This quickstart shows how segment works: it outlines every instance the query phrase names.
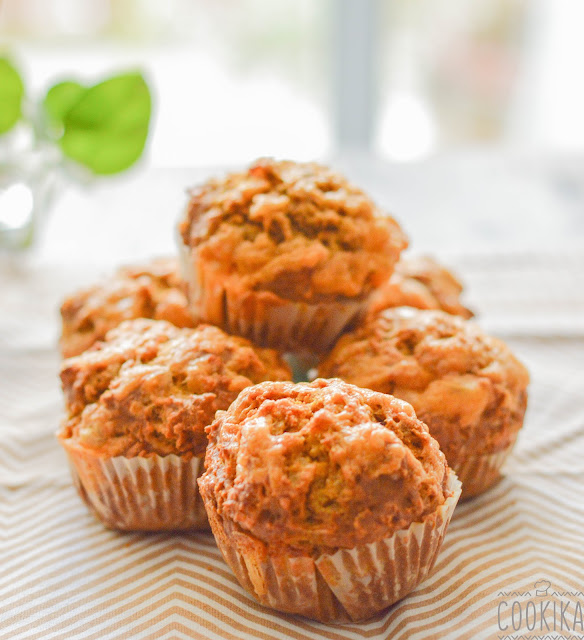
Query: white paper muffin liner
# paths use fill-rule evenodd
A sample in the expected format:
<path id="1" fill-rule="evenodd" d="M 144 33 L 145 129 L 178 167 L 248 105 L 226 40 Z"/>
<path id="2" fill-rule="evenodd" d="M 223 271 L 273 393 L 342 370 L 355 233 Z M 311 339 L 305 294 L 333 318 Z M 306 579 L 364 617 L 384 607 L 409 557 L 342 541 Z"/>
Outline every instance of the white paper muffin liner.
<path id="1" fill-rule="evenodd" d="M 515 436 L 510 444 L 506 448 L 494 453 L 479 455 L 468 455 L 465 450 L 461 450 L 455 460 L 448 459 L 448 463 L 455 472 L 462 484 L 462 500 L 474 497 L 486 491 L 498 482 L 502 478 L 501 469 L 506 460 L 514 447 L 517 435 Z"/>
<path id="2" fill-rule="evenodd" d="M 422 522 L 417 522 L 385 539 L 313 558 L 309 556 L 270 555 L 261 542 L 241 531 L 217 514 L 213 502 L 207 501 L 207 509 L 210 523 L 220 550 L 242 585 L 264 605 L 284 612 L 298 614 L 325 622 L 362 621 L 371 617 L 407 595 L 429 574 L 435 562 L 447 528 L 461 493 L 461 484 L 454 472 L 450 471 L 448 489 L 452 494 L 444 504 Z"/>
<path id="3" fill-rule="evenodd" d="M 198 257 L 198 252 L 183 245 L 181 249 L 181 268 L 183 276 L 188 285 L 188 296 L 191 313 L 202 320 L 220 327 L 229 333 L 242 336 L 261 346 L 274 348 L 285 351 L 322 353 L 330 350 L 342 332 L 366 310 L 368 298 L 348 299 L 332 302 L 320 302 L 312 304 L 284 299 L 269 291 L 253 291 L 234 285 L 234 278 L 228 279 L 211 265 L 204 264 Z"/>
<path id="4" fill-rule="evenodd" d="M 205 529 L 209 527 L 203 503 L 198 491 L 197 478 L 203 473 L 204 459 L 196 456 L 186 460 L 177 455 L 125 458 L 127 457 L 100 458 L 78 447 L 70 446 L 64 442 L 71 466 L 74 483 L 80 495 L 90 509 L 107 527 L 127 531 L 147 531 Z"/>

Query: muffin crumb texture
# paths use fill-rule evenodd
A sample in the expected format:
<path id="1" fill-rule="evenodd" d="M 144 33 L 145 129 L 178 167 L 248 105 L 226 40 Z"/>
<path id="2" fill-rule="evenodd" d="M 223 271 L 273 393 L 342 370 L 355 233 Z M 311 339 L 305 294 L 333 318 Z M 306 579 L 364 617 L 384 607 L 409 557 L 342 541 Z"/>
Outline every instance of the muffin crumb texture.
<path id="1" fill-rule="evenodd" d="M 463 291 L 463 286 L 453 273 L 429 256 L 402 256 L 396 265 L 395 270 L 390 279 L 383 284 L 372 296 L 368 309 L 368 314 L 373 315 L 387 308 L 406 306 L 422 309 L 437 309 L 469 319 L 475 314 L 462 304 L 460 298 Z"/>
<path id="2" fill-rule="evenodd" d="M 386 310 L 370 318 L 355 331 L 342 337 L 318 370 L 319 376 L 340 378 L 359 386 L 394 395 L 412 404 L 419 418 L 428 425 L 433 436 L 437 439 L 451 466 L 463 450 L 476 455 L 500 451 L 512 445 L 523 421 L 527 400 L 528 372 L 503 341 L 488 336 L 473 323 L 440 311 L 424 311 L 403 307 Z"/>
<path id="3" fill-rule="evenodd" d="M 314 556 L 339 548 L 348 548 L 387 537 L 434 512 L 447 499 L 446 482 L 449 470 L 436 442 L 408 404 L 387 395 L 361 389 L 338 380 L 317 380 L 311 383 L 268 382 L 245 389 L 227 412 L 220 412 L 209 430 L 210 441 L 206 458 L 206 471 L 199 482 L 204 499 L 211 500 L 219 516 L 235 524 L 237 528 L 269 546 L 271 556 L 277 556 L 279 547 L 286 553 L 310 553 Z"/>
<path id="4" fill-rule="evenodd" d="M 59 435 L 62 440 L 71 440 L 103 457 L 165 455 L 203 455 L 207 441 L 204 428 L 213 421 L 216 411 L 227 408 L 243 388 L 265 380 L 288 380 L 291 376 L 289 368 L 274 350 L 254 348 L 246 339 L 229 336 L 216 327 L 201 325 L 194 329 L 180 329 L 164 321 L 139 319 L 124 322 L 108 333 L 106 339 L 79 356 L 65 360 L 62 365 L 61 378 L 66 401 L 67 415 Z"/>
<path id="5" fill-rule="evenodd" d="M 90 287 L 85 288 L 66 298 L 61 307 L 62 333 L 60 344 L 63 356 L 68 357 L 78 355 L 105 337 L 106 333 L 124 321 L 139 318 L 147 318 L 167 321 L 179 327 L 195 327 L 196 321 L 189 313 L 184 284 L 179 276 L 178 261 L 172 258 L 159 258 L 141 266 L 122 267 L 113 275 Z"/>
<path id="6" fill-rule="evenodd" d="M 244 289 L 267 291 L 286 299 L 312 302 L 341 296 L 350 298 L 363 297 L 389 277 L 401 251 L 407 246 L 407 241 L 397 222 L 379 210 L 366 194 L 346 180 L 343 176 L 317 164 L 262 159 L 257 161 L 244 173 L 233 173 L 222 179 L 214 179 L 192 190 L 185 216 L 179 227 L 185 246 L 197 249 L 199 260 L 211 262 L 225 277 L 238 276 Z"/>

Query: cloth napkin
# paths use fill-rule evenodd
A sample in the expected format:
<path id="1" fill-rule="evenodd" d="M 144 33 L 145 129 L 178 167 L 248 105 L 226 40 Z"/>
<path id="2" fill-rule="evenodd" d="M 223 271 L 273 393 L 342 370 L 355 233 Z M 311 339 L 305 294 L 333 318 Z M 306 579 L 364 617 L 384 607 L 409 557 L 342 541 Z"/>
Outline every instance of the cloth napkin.
<path id="1" fill-rule="evenodd" d="M 90 515 L 73 488 L 64 454 L 53 436 L 63 414 L 58 378 L 58 303 L 67 292 L 103 274 L 89 264 L 78 268 L 2 265 L 0 289 L 0 640 L 65 638 L 102 639 L 117 638 L 286 639 L 319 639 L 537 638 L 583 638 L 584 592 L 584 255 L 509 254 L 497 256 L 457 256 L 450 261 L 467 285 L 467 301 L 478 313 L 478 321 L 489 331 L 505 338 L 529 369 L 532 377 L 526 421 L 516 448 L 505 466 L 505 478 L 487 494 L 458 505 L 432 575 L 410 595 L 367 624 L 329 626 L 264 609 L 242 590 L 222 559 L 211 535 L 123 534 L 107 530 Z"/>

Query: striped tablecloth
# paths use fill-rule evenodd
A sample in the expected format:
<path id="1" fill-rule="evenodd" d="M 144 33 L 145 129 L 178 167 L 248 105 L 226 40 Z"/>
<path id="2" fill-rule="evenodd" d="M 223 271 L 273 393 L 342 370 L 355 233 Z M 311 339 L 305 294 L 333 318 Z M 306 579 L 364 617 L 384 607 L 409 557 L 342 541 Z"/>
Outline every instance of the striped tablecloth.
<path id="1" fill-rule="evenodd" d="M 485 327 L 506 338 L 533 375 L 527 418 L 517 446 L 505 469 L 507 477 L 486 495 L 458 506 L 433 574 L 411 595 L 368 624 L 327 626 L 272 612 L 255 603 L 238 585 L 209 535 L 130 535 L 108 531 L 91 517 L 73 489 L 64 457 L 53 435 L 63 411 L 57 376 L 59 361 L 56 349 L 58 300 L 66 291 L 98 275 L 89 268 L 70 269 L 2 266 L 0 303 L 0 640 L 27 638 L 95 638 L 314 639 L 411 638 L 584 639 L 583 611 L 584 607 L 584 256 L 506 256 L 458 259 L 455 264 L 469 286 L 469 302 L 475 306 Z"/>

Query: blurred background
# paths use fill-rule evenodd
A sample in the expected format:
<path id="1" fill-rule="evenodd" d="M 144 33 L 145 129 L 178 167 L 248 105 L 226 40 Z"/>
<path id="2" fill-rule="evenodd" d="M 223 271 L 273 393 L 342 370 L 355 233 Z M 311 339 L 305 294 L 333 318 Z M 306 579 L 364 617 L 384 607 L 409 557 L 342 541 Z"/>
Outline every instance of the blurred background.
<path id="1" fill-rule="evenodd" d="M 484 145 L 566 152 L 584 150 L 584 85 L 581 68 L 584 57 L 584 3 L 580 0 L 289 0 L 7 0 L 0 0 L 0 48 L 11 53 L 24 72 L 28 87 L 40 95 L 59 76 L 77 76 L 88 82 L 114 70 L 136 66 L 145 71 L 156 95 L 154 121 L 145 162 L 153 166 L 190 166 L 243 163 L 258 155 L 309 159 L 360 151 L 398 162 L 417 161 L 444 149 Z"/>
<path id="2" fill-rule="evenodd" d="M 83 186 L 74 180 L 57 194 L 50 216 L 33 214 L 46 228 L 36 250 L 38 259 L 52 261 L 132 262 L 175 250 L 174 221 L 184 206 L 186 187 L 260 156 L 324 161 L 345 173 L 404 225 L 415 251 L 435 254 L 519 251 L 581 251 L 584 247 L 584 37 L 584 1 L 578 0 L 192 0 L 0 0 L 0 53 L 8 53 L 24 75 L 28 94 L 41 99 L 49 86 L 63 77 L 91 84 L 112 73 L 136 67 L 144 72 L 154 95 L 154 111 L 146 152 L 135 168 L 120 177 L 95 180 Z"/>

